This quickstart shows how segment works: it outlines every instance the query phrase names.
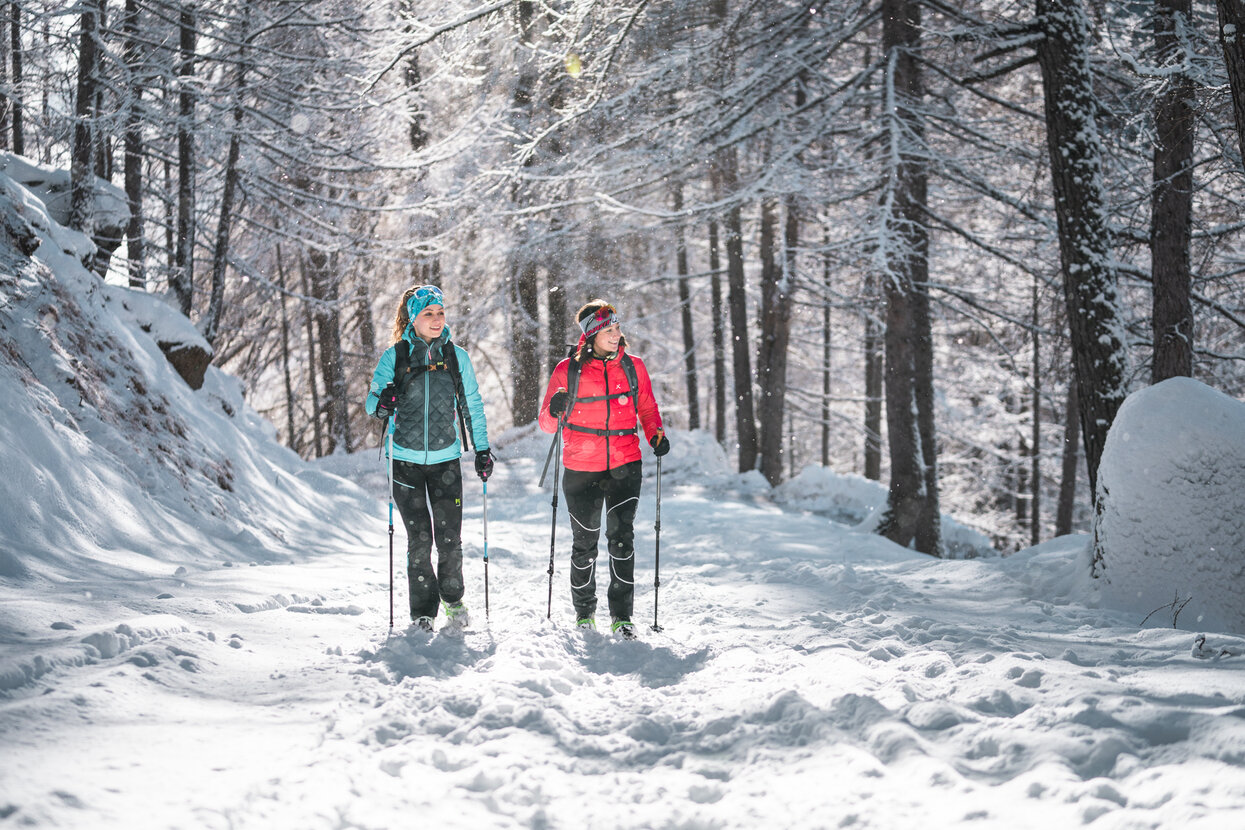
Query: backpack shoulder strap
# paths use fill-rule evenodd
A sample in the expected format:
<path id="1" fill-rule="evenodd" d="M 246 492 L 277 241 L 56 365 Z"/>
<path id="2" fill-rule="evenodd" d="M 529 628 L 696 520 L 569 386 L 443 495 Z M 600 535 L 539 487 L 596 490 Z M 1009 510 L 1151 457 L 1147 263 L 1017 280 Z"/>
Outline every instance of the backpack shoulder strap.
<path id="1" fill-rule="evenodd" d="M 468 448 L 469 441 L 474 444 L 474 437 L 471 431 L 471 420 L 466 401 L 465 390 L 462 378 L 461 369 L 457 355 L 457 346 L 448 338 L 442 347 L 442 358 L 453 379 L 455 388 L 455 407 L 458 415 L 464 450 Z"/>
<path id="2" fill-rule="evenodd" d="M 403 337 L 395 345 L 395 359 L 394 382 L 400 393 L 405 390 L 406 385 L 410 379 L 410 343 Z"/>
<path id="3" fill-rule="evenodd" d="M 639 388 L 638 377 L 634 362 L 629 354 L 624 351 L 621 361 L 622 365 L 630 386 L 632 400 L 638 420 L 638 392 Z"/>
<path id="4" fill-rule="evenodd" d="M 567 385 L 568 399 L 564 412 L 569 415 L 575 405 L 577 398 L 577 391 L 581 367 L 575 357 L 570 356 L 567 369 Z"/>

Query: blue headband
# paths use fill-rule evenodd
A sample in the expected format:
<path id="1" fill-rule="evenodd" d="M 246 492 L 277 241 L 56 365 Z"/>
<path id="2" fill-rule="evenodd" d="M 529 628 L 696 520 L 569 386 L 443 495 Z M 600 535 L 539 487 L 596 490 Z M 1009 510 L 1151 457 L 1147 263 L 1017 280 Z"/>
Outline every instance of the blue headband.
<path id="1" fill-rule="evenodd" d="M 412 295 L 406 301 L 408 317 L 411 321 L 425 308 L 430 305 L 440 305 L 444 307 L 444 295 L 438 287 L 431 285 L 423 285 L 416 288 Z"/>

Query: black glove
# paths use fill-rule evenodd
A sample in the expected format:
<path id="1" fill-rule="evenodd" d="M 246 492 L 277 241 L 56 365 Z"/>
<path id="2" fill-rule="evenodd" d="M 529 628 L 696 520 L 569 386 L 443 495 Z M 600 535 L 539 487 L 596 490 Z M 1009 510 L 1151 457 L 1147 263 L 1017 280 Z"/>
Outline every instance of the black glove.
<path id="1" fill-rule="evenodd" d="M 375 418 L 383 420 L 393 415 L 396 410 L 398 394 L 396 386 L 390 382 L 378 395 L 378 399 L 376 407 L 373 414 Z"/>
<path id="2" fill-rule="evenodd" d="M 567 403 L 568 393 L 566 390 L 559 390 L 551 397 L 549 405 L 549 412 L 554 417 L 560 417 L 565 411 Z"/>
<path id="3" fill-rule="evenodd" d="M 650 441 L 652 447 L 655 455 L 659 457 L 667 454 L 670 450 L 670 444 L 664 433 L 664 430 L 659 429 L 654 435 Z"/>
<path id="4" fill-rule="evenodd" d="M 476 473 L 482 481 L 487 481 L 493 471 L 494 463 L 493 457 L 488 449 L 476 452 L 474 464 Z"/>

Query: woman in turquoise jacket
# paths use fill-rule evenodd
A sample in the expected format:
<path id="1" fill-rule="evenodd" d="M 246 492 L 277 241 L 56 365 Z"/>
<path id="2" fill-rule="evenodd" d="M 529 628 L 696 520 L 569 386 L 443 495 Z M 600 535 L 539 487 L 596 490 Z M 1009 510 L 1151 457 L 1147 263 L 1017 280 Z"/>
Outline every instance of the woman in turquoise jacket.
<path id="1" fill-rule="evenodd" d="M 469 433 L 475 448 L 475 472 L 485 481 L 493 469 L 484 410 L 474 369 L 467 352 L 450 341 L 450 328 L 446 325 L 444 295 L 437 286 L 421 285 L 406 290 L 396 312 L 392 344 L 382 355 L 375 370 L 365 406 L 369 415 L 389 421 L 385 445 L 392 467 L 393 500 L 403 520 L 408 540 L 407 567 L 411 622 L 430 632 L 440 604 L 444 607 L 449 625 L 466 626 L 470 618 L 462 600 L 465 590 L 462 572 L 462 485 L 460 459 L 466 445 L 460 441 L 459 424 Z M 435 570 L 430 557 L 434 541 L 438 557 Z"/>

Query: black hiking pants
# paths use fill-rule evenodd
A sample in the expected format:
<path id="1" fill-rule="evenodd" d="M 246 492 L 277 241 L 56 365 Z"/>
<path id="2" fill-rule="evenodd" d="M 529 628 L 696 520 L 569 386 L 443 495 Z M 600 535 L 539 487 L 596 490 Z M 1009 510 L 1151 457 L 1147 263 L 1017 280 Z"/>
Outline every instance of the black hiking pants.
<path id="1" fill-rule="evenodd" d="M 563 487 L 573 532 L 570 580 L 572 598 L 577 618 L 594 617 L 597 604 L 595 569 L 604 506 L 610 580 L 607 594 L 610 617 L 630 620 L 633 606 L 634 582 L 634 522 L 641 486 L 642 462 L 636 461 L 608 471 L 589 472 L 566 469 L 563 478 Z"/>
<path id="2" fill-rule="evenodd" d="M 460 461 L 456 459 L 433 465 L 421 465 L 394 459 L 393 463 L 394 501 L 402 518 L 407 536 L 407 568 L 411 620 L 424 616 L 436 618 L 440 600 L 452 604 L 460 601 L 464 594 L 461 536 L 462 510 L 462 484 Z M 437 566 L 434 572 L 431 557 L 434 540 L 438 556 Z"/>

